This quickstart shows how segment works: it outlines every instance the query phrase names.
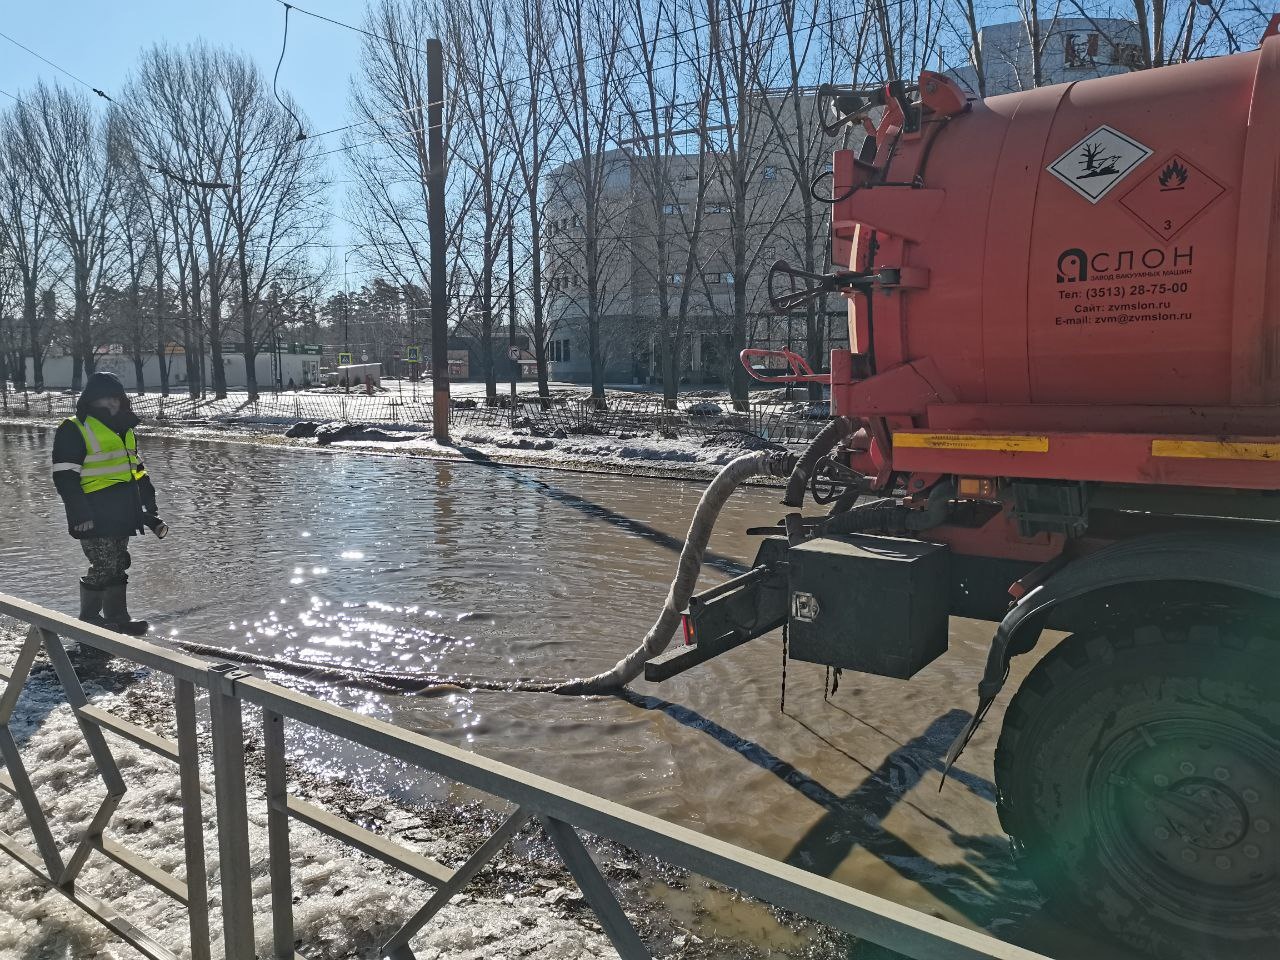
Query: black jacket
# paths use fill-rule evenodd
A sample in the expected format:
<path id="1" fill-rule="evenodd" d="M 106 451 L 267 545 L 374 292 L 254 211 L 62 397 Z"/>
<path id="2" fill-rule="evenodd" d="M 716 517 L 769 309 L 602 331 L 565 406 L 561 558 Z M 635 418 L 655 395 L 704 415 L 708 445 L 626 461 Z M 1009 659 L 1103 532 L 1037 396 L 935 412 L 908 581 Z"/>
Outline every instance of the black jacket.
<path id="1" fill-rule="evenodd" d="M 64 503 L 69 533 L 76 539 L 88 537 L 125 537 L 142 533 L 145 526 L 154 528 L 160 522 L 157 511 L 155 490 L 149 476 L 123 483 L 117 483 L 89 494 L 83 493 L 78 472 L 66 470 L 53 473 L 55 486 Z M 76 424 L 65 420 L 56 431 L 52 455 L 53 462 L 82 464 L 87 453 L 83 436 Z M 116 417 L 109 417 L 101 412 L 92 414 L 122 437 L 140 421 L 130 410 L 122 410 Z M 91 531 L 77 532 L 74 527 L 86 520 L 93 520 L 94 525 Z M 91 413 L 78 407 L 77 418 L 83 422 Z"/>

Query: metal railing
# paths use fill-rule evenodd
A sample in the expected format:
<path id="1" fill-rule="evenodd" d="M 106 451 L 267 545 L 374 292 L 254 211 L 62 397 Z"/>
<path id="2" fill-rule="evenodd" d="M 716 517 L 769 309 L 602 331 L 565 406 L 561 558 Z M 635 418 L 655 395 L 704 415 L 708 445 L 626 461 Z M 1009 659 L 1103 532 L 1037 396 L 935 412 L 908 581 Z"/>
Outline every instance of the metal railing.
<path id="1" fill-rule="evenodd" d="M 261 707 L 264 747 L 272 938 L 276 958 L 302 956 L 295 948 L 290 847 L 290 823 L 301 822 L 435 887 L 425 904 L 383 945 L 382 954 L 395 960 L 412 960 L 410 941 L 530 820 L 538 821 L 623 960 L 646 960 L 651 956 L 580 837 L 580 831 L 596 835 L 821 923 L 920 960 L 1046 960 L 1040 955 L 582 791 L 316 699 L 246 673 L 230 664 L 215 664 L 78 621 L 60 613 L 0 593 L 0 613 L 30 627 L 14 665 L 0 668 L 0 788 L 19 798 L 35 848 L 0 831 L 0 849 L 152 960 L 172 960 L 174 954 L 102 899 L 79 888 L 75 881 L 91 856 L 102 855 L 169 895 L 188 911 L 192 960 L 210 957 L 210 918 L 202 819 L 196 694 L 203 690 L 209 702 L 222 917 L 221 937 L 228 960 L 253 960 L 256 919 L 252 894 L 245 750 L 244 705 Z M 484 792 L 514 806 L 503 823 L 455 870 L 288 793 L 286 786 L 286 725 L 293 723 L 321 731 Z M 50 659 L 108 793 L 68 856 L 60 849 L 35 793 L 9 723 L 40 650 Z M 103 731 L 123 737 L 176 763 L 183 807 L 186 874 L 184 881 L 129 851 L 106 832 L 126 789 Z M 164 737 L 88 703 L 62 637 L 171 676 L 175 690 L 176 740 Z"/>

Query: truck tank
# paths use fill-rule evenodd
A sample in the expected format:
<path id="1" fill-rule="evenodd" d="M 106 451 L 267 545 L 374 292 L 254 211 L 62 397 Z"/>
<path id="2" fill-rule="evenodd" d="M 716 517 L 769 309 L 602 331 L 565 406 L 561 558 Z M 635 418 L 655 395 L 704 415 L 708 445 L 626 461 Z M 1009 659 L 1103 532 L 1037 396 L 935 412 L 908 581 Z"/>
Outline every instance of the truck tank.
<path id="1" fill-rule="evenodd" d="M 892 99 L 876 132 L 875 160 L 859 162 L 850 151 L 836 154 L 835 182 L 834 234 L 853 271 L 881 265 L 917 270 L 919 287 L 884 291 L 871 308 L 876 338 L 872 344 L 865 309 L 854 302 L 849 325 L 854 352 L 874 352 L 876 370 L 928 357 L 956 403 L 1219 406 L 1266 404 L 1280 400 L 1280 306 L 1276 295 L 1277 161 L 1280 156 L 1280 44 L 1269 38 L 1257 52 L 971 101 L 945 77 L 926 74 L 920 83 L 921 111 L 913 118 Z"/>
<path id="2" fill-rule="evenodd" d="M 1161 960 L 1263 960 L 1280 949 L 1280 596 L 1280 68 L 1280 16 L 1253 52 L 978 100 L 937 72 L 878 88 L 823 87 L 827 132 L 861 131 L 861 148 L 835 152 L 831 172 L 810 186 L 832 209 L 832 273 L 816 274 L 774 264 L 769 298 L 781 313 L 839 294 L 848 299 L 850 347 L 833 349 L 825 373 L 791 351 L 746 349 L 741 360 L 758 380 L 829 385 L 833 418 L 797 462 L 782 502 L 790 511 L 770 529 L 751 572 L 689 600 L 685 648 L 645 668 L 658 680 L 785 625 L 788 659 L 907 680 L 947 653 L 950 617 L 990 620 L 996 627 L 971 721 L 948 755 L 954 763 L 1009 681 L 1012 658 L 1033 651 L 1047 629 L 1069 634 L 1040 657 L 1005 708 L 994 761 L 999 813 L 1019 861 L 1055 909 L 1072 922 L 1097 925 Z"/>

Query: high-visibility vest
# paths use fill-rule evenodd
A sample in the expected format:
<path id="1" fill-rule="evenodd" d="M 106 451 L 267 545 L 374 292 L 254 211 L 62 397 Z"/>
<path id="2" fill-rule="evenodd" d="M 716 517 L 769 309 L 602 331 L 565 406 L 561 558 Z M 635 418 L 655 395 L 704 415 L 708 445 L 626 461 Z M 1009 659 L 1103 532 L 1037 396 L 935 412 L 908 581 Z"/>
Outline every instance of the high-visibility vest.
<path id="1" fill-rule="evenodd" d="M 138 479 L 147 474 L 137 454 L 136 440 L 132 428 L 122 437 L 95 417 L 90 416 L 83 422 L 77 418 L 69 418 L 67 422 L 75 424 L 81 433 L 85 443 L 86 455 L 79 470 L 81 487 L 85 493 L 91 493 L 116 484 Z M 55 465 L 55 471 L 61 465 Z"/>

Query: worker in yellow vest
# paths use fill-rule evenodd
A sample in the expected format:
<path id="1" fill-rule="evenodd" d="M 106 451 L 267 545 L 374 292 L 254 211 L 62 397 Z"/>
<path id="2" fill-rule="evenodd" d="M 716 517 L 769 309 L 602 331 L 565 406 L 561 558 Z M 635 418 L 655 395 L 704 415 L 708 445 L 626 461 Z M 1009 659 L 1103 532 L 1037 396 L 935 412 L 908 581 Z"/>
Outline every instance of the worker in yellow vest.
<path id="1" fill-rule="evenodd" d="M 128 539 L 149 529 L 161 540 L 169 530 L 157 513 L 155 490 L 137 450 L 134 428 L 140 421 L 133 412 L 121 380 L 107 372 L 92 373 L 78 401 L 75 416 L 63 421 L 55 435 L 52 457 L 54 484 L 65 505 L 69 533 L 78 540 L 89 563 L 88 573 L 80 580 L 80 619 L 127 634 L 142 635 L 149 629 L 146 621 L 133 619 L 128 611 L 126 594 L 130 562 Z"/>

